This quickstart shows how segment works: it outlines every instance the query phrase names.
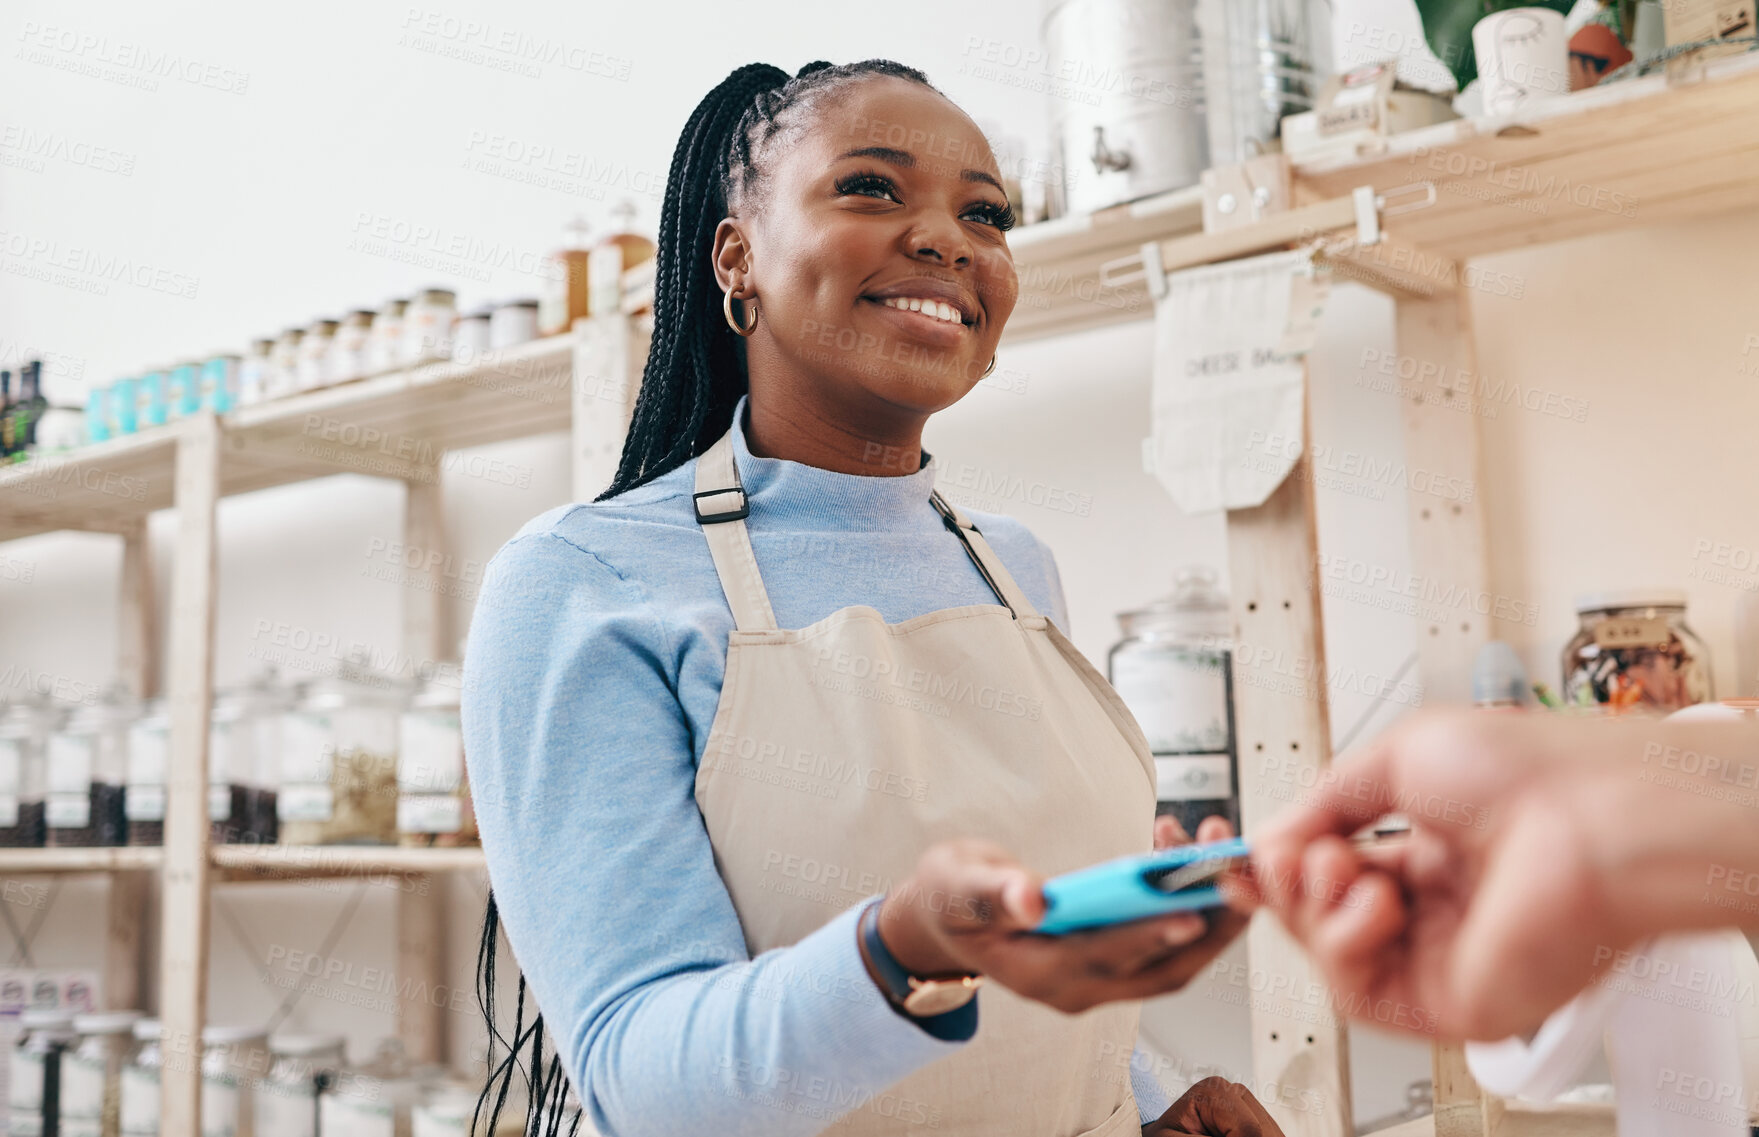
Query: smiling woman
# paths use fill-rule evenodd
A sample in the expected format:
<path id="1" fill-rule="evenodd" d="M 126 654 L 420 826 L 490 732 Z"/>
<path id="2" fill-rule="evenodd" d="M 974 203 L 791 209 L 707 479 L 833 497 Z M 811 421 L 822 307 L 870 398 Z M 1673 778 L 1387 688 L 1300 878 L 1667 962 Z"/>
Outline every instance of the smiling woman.
<path id="1" fill-rule="evenodd" d="M 1066 638 L 1066 606 L 1050 551 L 1011 517 L 958 510 L 935 491 L 936 463 L 920 446 L 928 417 L 962 399 L 990 369 L 1019 288 L 1005 233 L 1014 222 L 992 153 L 977 126 L 912 68 L 875 59 L 841 66 L 741 67 L 704 99 L 683 129 L 671 167 L 657 250 L 654 337 L 620 467 L 605 493 L 530 520 L 487 566 L 470 634 L 461 709 L 471 781 L 493 892 L 483 932 L 479 997 L 491 1009 L 500 926 L 520 957 L 519 1014 L 493 1074 L 478 1111 L 497 1115 L 523 1059 L 531 1089 L 527 1132 L 554 1131 L 568 1086 L 604 1134 L 896 1134 L 901 1122 L 965 1134 L 1113 1137 L 1141 1132 L 1269 1132 L 1233 1087 L 1201 1086 L 1174 1108 L 1134 1054 L 1138 999 L 1180 988 L 1237 935 L 1243 917 L 1183 913 L 1064 936 L 1038 935 L 1044 877 L 1175 840 L 1154 827 L 1153 763 L 1144 736 L 1115 692 Z M 527 1018 L 526 981 L 543 1014 Z M 1213 818 L 1198 837 L 1227 835 Z"/>

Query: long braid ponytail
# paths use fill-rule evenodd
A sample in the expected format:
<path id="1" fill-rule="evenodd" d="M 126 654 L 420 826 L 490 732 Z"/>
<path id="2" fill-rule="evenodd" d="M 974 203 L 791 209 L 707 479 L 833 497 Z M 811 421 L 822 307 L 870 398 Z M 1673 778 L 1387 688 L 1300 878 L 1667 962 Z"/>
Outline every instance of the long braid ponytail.
<path id="1" fill-rule="evenodd" d="M 693 459 L 730 427 L 733 408 L 749 388 L 740 340 L 726 324 L 712 262 L 714 234 L 721 220 L 736 210 L 762 208 L 770 144 L 782 133 L 801 129 L 820 99 L 852 80 L 886 75 L 933 87 L 920 71 L 881 58 L 840 65 L 815 60 L 792 76 L 769 64 L 750 64 L 738 68 L 704 97 L 683 128 L 670 165 L 656 248 L 654 334 L 617 473 L 599 501 L 637 487 Z M 477 963 L 476 996 L 488 1027 L 488 1076 L 473 1118 L 472 1133 L 493 1134 L 517 1075 L 527 1091 L 524 1133 L 531 1137 L 559 1137 L 570 1079 L 552 1045 L 546 1055 L 544 1022 L 534 1003 L 527 1018 L 525 978 L 519 976 L 512 1036 L 501 1034 L 495 1022 L 495 966 L 500 936 L 499 908 L 491 891 L 484 916 Z M 580 1125 L 577 1116 L 566 1137 L 573 1137 Z"/>

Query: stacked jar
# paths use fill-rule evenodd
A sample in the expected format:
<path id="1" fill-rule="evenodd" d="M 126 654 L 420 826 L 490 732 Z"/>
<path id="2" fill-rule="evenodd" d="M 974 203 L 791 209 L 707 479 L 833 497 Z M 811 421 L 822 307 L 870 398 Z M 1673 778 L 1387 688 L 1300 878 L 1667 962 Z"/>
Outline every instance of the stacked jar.
<path id="1" fill-rule="evenodd" d="M 398 747 L 398 789 L 397 824 L 400 844 L 407 846 L 459 846 L 476 844 L 477 831 L 469 794 L 459 713 L 462 676 L 460 663 L 440 663 L 400 716 Z"/>

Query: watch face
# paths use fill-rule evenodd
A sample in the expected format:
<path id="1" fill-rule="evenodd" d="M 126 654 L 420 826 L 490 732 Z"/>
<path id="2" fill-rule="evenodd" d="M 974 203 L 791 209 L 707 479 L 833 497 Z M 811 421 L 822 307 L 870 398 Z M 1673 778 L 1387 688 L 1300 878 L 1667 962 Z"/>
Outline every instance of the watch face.
<path id="1" fill-rule="evenodd" d="M 903 1002 L 904 1011 L 915 1017 L 929 1017 L 948 1012 L 964 1005 L 974 997 L 982 979 L 965 978 L 954 980 L 913 981 L 913 989 Z"/>

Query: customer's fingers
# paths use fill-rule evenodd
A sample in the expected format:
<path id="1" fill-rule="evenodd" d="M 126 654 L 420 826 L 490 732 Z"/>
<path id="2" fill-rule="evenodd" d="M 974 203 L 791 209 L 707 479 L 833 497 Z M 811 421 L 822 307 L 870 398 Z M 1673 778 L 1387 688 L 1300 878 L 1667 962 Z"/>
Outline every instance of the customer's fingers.
<path id="1" fill-rule="evenodd" d="M 1153 849 L 1158 850 L 1189 843 L 1191 839 L 1175 816 L 1169 815 L 1162 815 L 1155 818 L 1153 836 Z"/>
<path id="2" fill-rule="evenodd" d="M 1354 880 L 1341 900 L 1313 922 L 1304 943 L 1335 989 L 1350 992 L 1367 992 L 1380 989 L 1390 977 L 1387 970 L 1388 954 L 1408 926 L 1409 915 L 1396 883 L 1384 873 L 1370 869 Z"/>
<path id="3" fill-rule="evenodd" d="M 1216 815 L 1211 815 L 1203 819 L 1198 828 L 1196 839 L 1198 843 L 1209 843 L 1228 839 L 1234 836 L 1232 826 L 1226 819 Z"/>

